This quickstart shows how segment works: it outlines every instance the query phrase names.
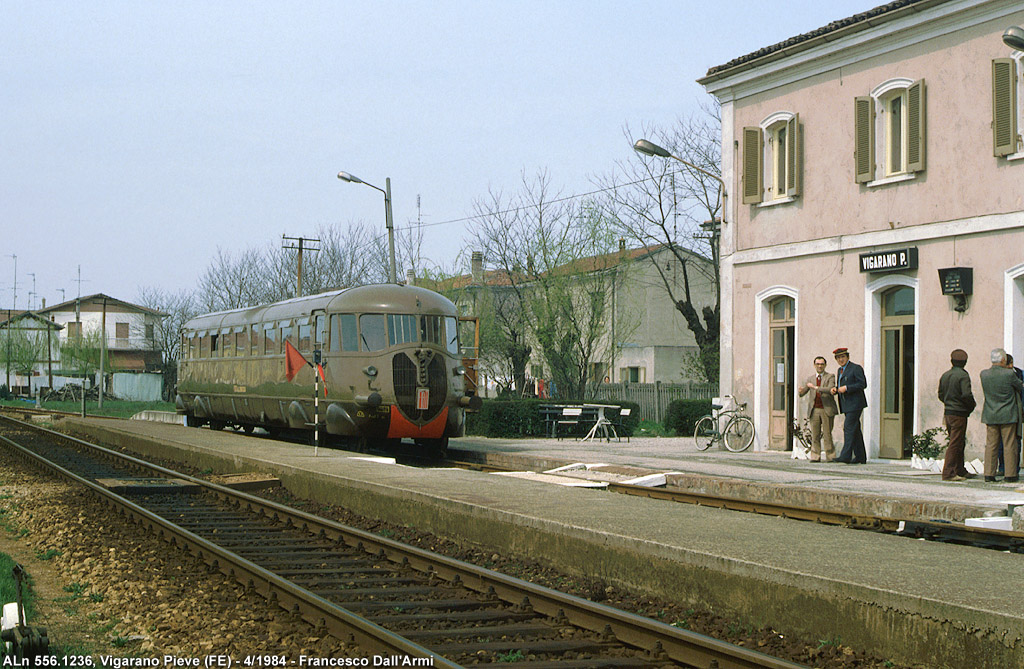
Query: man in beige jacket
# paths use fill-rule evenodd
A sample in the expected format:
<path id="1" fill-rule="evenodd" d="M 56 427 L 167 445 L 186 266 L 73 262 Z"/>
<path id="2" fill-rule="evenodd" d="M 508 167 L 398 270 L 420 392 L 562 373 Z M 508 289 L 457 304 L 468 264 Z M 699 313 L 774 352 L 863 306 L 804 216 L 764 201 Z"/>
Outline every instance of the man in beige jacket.
<path id="1" fill-rule="evenodd" d="M 822 461 L 827 462 L 836 458 L 832 434 L 834 418 L 838 411 L 835 399 L 831 393 L 831 389 L 836 387 L 836 376 L 826 371 L 827 360 L 820 356 L 814 359 L 815 373 L 809 376 L 799 390 L 800 397 L 811 394 L 807 401 L 807 416 L 811 430 L 811 452 L 808 460 L 813 462 Z M 822 439 L 825 447 L 822 454 Z"/>

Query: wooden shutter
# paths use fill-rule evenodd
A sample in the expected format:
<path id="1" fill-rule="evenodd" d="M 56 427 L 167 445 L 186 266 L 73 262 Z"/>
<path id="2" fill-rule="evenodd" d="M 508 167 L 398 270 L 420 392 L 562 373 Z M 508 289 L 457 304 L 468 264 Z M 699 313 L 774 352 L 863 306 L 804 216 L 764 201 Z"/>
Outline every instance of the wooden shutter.
<path id="1" fill-rule="evenodd" d="M 993 130 L 994 156 L 1005 156 L 1016 152 L 1017 140 L 1016 62 L 1010 58 L 992 60 L 993 108 Z"/>
<path id="2" fill-rule="evenodd" d="M 907 168 L 909 172 L 917 172 L 925 170 L 926 138 L 925 84 L 923 79 L 915 82 L 907 89 L 907 126 L 908 130 L 907 145 Z"/>
<path id="3" fill-rule="evenodd" d="M 753 204 L 762 202 L 763 186 L 762 168 L 763 164 L 763 134 L 760 127 L 743 127 L 743 145 L 742 149 L 743 163 L 743 179 L 742 204 Z"/>
<path id="4" fill-rule="evenodd" d="M 875 166 L 874 145 L 874 100 L 869 96 L 855 97 L 855 183 L 867 183 L 874 179 Z"/>
<path id="5" fill-rule="evenodd" d="M 800 196 L 802 184 L 802 126 L 799 121 L 799 113 L 787 122 L 787 153 L 786 196 L 795 197 Z"/>

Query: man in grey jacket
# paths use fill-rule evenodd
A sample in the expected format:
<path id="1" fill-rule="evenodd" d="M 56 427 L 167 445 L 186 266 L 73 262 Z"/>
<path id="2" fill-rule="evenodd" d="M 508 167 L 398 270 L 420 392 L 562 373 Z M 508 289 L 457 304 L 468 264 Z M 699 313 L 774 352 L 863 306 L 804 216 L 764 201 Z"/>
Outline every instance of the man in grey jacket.
<path id="1" fill-rule="evenodd" d="M 972 393 L 970 377 L 964 368 L 968 359 L 967 353 L 960 348 L 951 352 L 951 368 L 940 377 L 938 388 L 938 398 L 944 405 L 944 422 L 948 435 L 948 441 L 942 473 L 942 479 L 946 481 L 961 481 L 975 476 L 966 470 L 964 460 L 965 438 L 968 417 L 977 405 Z"/>
<path id="2" fill-rule="evenodd" d="M 992 366 L 980 373 L 984 397 L 982 421 L 987 427 L 987 435 L 985 455 L 985 482 L 994 482 L 997 464 L 997 449 L 1001 437 L 1005 464 L 1005 482 L 1017 482 L 1019 478 L 1019 457 L 1015 446 L 1018 428 L 1021 418 L 1021 408 L 1020 393 L 1024 388 L 1024 384 L 1007 365 L 1005 350 L 998 348 L 991 351 Z"/>

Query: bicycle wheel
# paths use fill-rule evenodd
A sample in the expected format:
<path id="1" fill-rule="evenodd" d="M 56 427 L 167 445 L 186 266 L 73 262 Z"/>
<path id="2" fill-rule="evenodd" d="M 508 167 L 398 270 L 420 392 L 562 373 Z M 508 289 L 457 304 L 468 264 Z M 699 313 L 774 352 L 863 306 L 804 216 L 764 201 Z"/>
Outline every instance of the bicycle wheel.
<path id="1" fill-rule="evenodd" d="M 728 424 L 723 434 L 726 448 L 730 451 L 735 452 L 740 452 L 746 450 L 752 442 L 754 437 L 754 425 L 751 419 L 745 416 L 735 416 Z"/>
<path id="2" fill-rule="evenodd" d="M 718 439 L 719 435 L 716 428 L 716 421 L 710 416 L 704 416 L 698 420 L 695 427 L 694 436 L 697 449 L 702 451 L 706 450 Z"/>

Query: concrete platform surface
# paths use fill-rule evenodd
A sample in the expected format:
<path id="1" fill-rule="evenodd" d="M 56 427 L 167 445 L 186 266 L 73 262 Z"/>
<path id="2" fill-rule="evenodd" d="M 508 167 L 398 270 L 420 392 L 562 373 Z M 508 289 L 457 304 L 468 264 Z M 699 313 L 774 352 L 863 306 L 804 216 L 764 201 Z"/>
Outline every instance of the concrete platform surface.
<path id="1" fill-rule="evenodd" d="M 563 486 L 543 478 L 504 476 L 459 469 L 423 469 L 322 447 L 315 456 L 312 447 L 231 433 L 141 421 L 63 419 L 61 428 L 91 439 L 221 472 L 259 471 L 276 475 L 296 495 L 346 506 L 356 512 L 474 542 L 499 552 L 526 555 L 575 573 L 712 609 L 746 624 L 771 626 L 816 639 L 836 639 L 901 663 L 943 667 L 1024 667 L 1024 601 L 1016 585 L 1024 575 L 1024 555 L 930 542 L 793 520 L 613 494 L 599 488 Z M 452 451 L 490 461 L 521 462 L 524 470 L 542 472 L 572 463 L 590 464 L 597 479 L 633 478 L 658 472 L 683 485 L 754 490 L 753 495 L 785 490 L 838 504 L 896 502 L 896 509 L 948 508 L 1001 514 L 1008 500 L 1024 498 L 1012 484 L 942 483 L 936 475 L 915 474 L 905 462 L 873 462 L 866 465 L 814 464 L 779 453 L 698 452 L 690 439 L 632 439 L 630 443 L 466 438 L 452 441 Z"/>

